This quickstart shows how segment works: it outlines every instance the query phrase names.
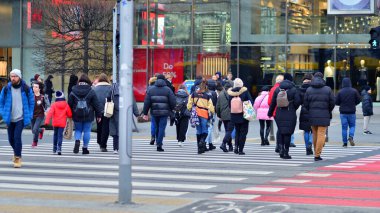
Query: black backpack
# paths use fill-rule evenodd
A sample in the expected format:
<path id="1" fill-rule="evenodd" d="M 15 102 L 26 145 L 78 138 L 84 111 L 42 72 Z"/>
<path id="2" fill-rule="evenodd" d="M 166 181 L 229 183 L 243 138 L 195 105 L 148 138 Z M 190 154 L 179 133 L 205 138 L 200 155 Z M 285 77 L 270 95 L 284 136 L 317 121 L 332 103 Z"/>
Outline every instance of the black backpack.
<path id="1" fill-rule="evenodd" d="M 85 118 L 89 116 L 90 112 L 90 108 L 87 103 L 86 99 L 90 93 L 89 93 L 83 98 L 82 99 L 77 96 L 72 92 L 71 94 L 78 100 L 76 107 L 74 108 L 74 112 L 77 117 L 80 118 Z"/>

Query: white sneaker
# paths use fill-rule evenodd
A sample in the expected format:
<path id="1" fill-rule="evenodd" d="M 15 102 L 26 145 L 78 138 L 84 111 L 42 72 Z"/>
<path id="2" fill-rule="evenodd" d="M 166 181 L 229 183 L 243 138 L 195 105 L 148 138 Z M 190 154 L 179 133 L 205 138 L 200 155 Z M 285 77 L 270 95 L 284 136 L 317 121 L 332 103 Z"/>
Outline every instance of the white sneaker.
<path id="1" fill-rule="evenodd" d="M 114 154 L 118 154 L 118 150 L 114 150 L 113 153 Z"/>
<path id="2" fill-rule="evenodd" d="M 178 142 L 178 146 L 181 147 L 183 147 L 183 142 Z"/>

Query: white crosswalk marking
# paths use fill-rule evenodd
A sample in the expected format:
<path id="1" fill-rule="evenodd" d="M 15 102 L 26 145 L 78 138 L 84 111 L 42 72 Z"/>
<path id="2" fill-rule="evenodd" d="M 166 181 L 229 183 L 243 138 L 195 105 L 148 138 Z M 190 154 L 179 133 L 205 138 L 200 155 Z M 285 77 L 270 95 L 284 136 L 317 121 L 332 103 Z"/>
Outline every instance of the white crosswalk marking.
<path id="1" fill-rule="evenodd" d="M 252 178 L 273 175 L 276 171 L 273 166 L 297 167 L 314 164 L 313 156 L 305 156 L 305 149 L 301 146 L 290 149 L 293 160 L 281 160 L 274 151 L 274 146 L 262 147 L 256 144 L 247 143 L 245 148 L 246 156 L 241 156 L 231 153 L 224 153 L 219 149 L 200 155 L 196 153 L 196 142 L 186 142 L 184 147 L 179 147 L 174 139 L 164 141 L 165 152 L 157 153 L 154 146 L 149 145 L 149 139 L 135 139 L 133 143 L 133 164 L 132 171 L 134 194 L 157 196 L 187 196 L 192 193 L 211 193 L 225 187 L 223 183 L 242 184 Z M 99 150 L 96 140 L 91 140 L 89 145 L 90 155 L 74 154 L 72 152 L 74 142 L 64 142 L 62 147 L 63 155 L 59 156 L 52 153 L 52 143 L 40 143 L 37 148 L 32 149 L 29 144 L 24 144 L 23 151 L 23 166 L 20 170 L 12 168 L 12 162 L 13 150 L 8 146 L 0 146 L 0 189 L 25 190 L 89 193 L 114 194 L 118 193 L 118 155 L 113 154 L 110 150 L 106 153 Z M 323 158 L 327 160 L 354 155 L 378 149 L 378 147 L 364 146 L 351 147 L 346 149 L 336 146 L 327 145 L 323 152 Z M 239 170 L 237 165 L 255 166 L 256 169 Z M 236 199 L 251 199 L 253 196 L 237 196 Z M 112 149 L 112 138 L 108 142 L 108 148 Z M 250 190 L 265 190 L 256 188 L 250 188 Z M 352 166 L 347 164 L 342 166 Z"/>

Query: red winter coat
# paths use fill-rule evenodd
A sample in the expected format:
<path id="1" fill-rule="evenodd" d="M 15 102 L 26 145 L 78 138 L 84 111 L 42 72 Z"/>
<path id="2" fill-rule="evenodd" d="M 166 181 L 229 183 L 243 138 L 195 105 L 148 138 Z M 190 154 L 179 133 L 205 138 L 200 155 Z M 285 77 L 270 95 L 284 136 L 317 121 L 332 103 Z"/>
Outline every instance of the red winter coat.
<path id="1" fill-rule="evenodd" d="M 276 83 L 271 89 L 269 93 L 268 100 L 268 104 L 270 107 L 272 100 L 272 96 L 273 98 L 274 93 L 276 90 L 280 85 L 280 83 Z M 277 116 L 276 115 L 276 113 L 277 107 L 276 107 L 273 113 L 273 117 Z"/>
<path id="2" fill-rule="evenodd" d="M 53 118 L 53 127 L 58 127 L 65 128 L 67 118 L 72 118 L 72 112 L 69 106 L 65 100 L 56 100 L 56 102 L 52 104 L 50 109 L 45 120 L 45 125 L 47 125 L 50 121 L 51 118 Z"/>

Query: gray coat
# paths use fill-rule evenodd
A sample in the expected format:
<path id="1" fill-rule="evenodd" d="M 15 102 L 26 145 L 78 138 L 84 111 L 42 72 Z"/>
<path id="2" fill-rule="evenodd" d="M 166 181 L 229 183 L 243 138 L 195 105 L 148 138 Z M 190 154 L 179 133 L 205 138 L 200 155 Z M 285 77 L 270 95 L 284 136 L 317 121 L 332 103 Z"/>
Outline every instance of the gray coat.
<path id="1" fill-rule="evenodd" d="M 114 103 L 114 111 L 113 115 L 110 119 L 109 126 L 110 135 L 113 136 L 118 135 L 119 117 L 119 95 L 120 97 L 119 89 L 119 85 L 114 83 L 110 91 L 109 92 L 107 99 L 109 100 L 113 99 Z M 135 100 L 133 96 L 133 113 L 136 117 L 140 115 L 140 114 Z"/>
<path id="2" fill-rule="evenodd" d="M 231 117 L 229 103 L 229 97 L 227 93 L 228 92 L 224 90 L 222 91 L 221 91 L 217 100 L 216 109 L 216 113 L 219 118 L 224 121 L 228 121 L 231 120 Z"/>
<path id="3" fill-rule="evenodd" d="M 105 82 L 100 82 L 95 86 L 94 90 L 99 102 L 99 105 L 104 108 L 106 100 L 112 88 L 112 87 L 109 83 Z"/>

